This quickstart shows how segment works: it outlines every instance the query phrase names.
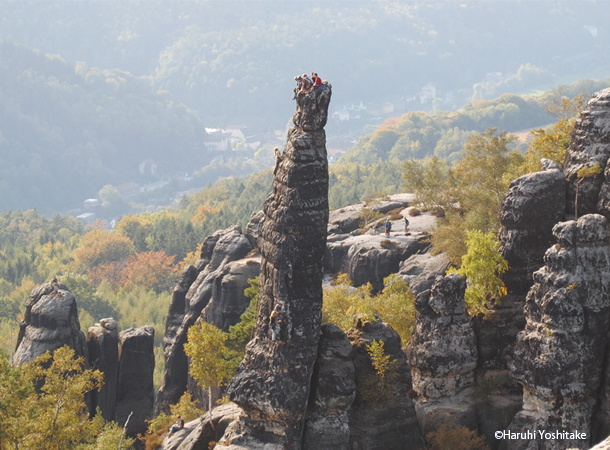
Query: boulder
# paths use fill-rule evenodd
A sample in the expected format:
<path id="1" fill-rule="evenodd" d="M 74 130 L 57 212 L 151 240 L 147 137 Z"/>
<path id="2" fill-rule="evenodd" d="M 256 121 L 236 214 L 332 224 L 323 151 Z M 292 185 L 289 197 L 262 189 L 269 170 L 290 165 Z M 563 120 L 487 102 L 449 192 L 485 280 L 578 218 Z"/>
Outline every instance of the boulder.
<path id="1" fill-rule="evenodd" d="M 27 301 L 24 319 L 21 323 L 15 353 L 12 360 L 14 366 L 20 365 L 26 362 L 31 361 L 48 351 L 52 352 L 56 349 L 66 345 L 74 350 L 76 357 L 83 357 L 88 365 L 88 350 L 84 334 L 80 328 L 77 306 L 74 296 L 63 284 L 59 283 L 59 290 L 55 293 L 50 282 L 33 289 Z"/>
<path id="2" fill-rule="evenodd" d="M 89 354 L 91 368 L 102 372 L 104 382 L 102 388 L 98 391 L 92 391 L 91 395 L 92 407 L 94 411 L 99 407 L 105 421 L 112 421 L 115 417 L 115 413 L 117 394 L 118 373 L 119 361 L 119 341 L 116 321 L 111 318 L 106 318 L 101 320 L 88 329 L 87 338 L 87 343 Z"/>
<path id="3" fill-rule="evenodd" d="M 124 426 L 128 418 L 127 435 L 134 437 L 138 434 L 144 434 L 148 427 L 147 421 L 153 417 L 154 395 L 153 375 L 155 364 L 153 345 L 154 339 L 154 329 L 150 326 L 144 326 L 139 328 L 130 328 L 119 333 L 119 364 L 116 411 L 116 419 L 120 426 Z"/>

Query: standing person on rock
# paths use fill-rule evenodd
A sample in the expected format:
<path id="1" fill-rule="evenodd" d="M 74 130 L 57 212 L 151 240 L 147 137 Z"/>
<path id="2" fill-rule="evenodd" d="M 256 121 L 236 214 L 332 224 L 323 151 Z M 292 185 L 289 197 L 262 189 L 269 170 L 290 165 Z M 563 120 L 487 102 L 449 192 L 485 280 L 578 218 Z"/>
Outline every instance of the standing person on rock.
<path id="1" fill-rule="evenodd" d="M 390 237 L 390 233 L 392 226 L 392 225 L 388 218 L 385 222 L 385 235 L 386 237 Z"/>
<path id="2" fill-rule="evenodd" d="M 404 219 L 405 227 L 405 236 L 411 235 L 410 234 L 408 231 L 409 223 L 410 225 L 409 221 L 405 215 Z"/>

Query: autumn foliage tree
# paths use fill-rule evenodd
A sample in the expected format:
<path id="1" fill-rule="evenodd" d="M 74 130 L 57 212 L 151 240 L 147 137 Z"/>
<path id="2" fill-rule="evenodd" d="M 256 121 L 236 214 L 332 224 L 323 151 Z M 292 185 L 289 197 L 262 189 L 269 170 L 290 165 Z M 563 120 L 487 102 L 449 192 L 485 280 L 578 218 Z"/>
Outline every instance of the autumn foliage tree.
<path id="1" fill-rule="evenodd" d="M 158 293 L 170 289 L 177 282 L 178 268 L 173 261 L 173 257 L 168 256 L 162 251 L 157 252 L 142 252 L 132 256 L 128 259 L 122 273 L 122 284 L 126 289 L 130 289 L 140 286 L 153 290 Z"/>
<path id="2" fill-rule="evenodd" d="M 104 231 L 101 225 L 97 225 L 90 230 L 84 235 L 80 246 L 75 252 L 75 261 L 77 265 L 90 269 L 96 266 L 102 265 L 124 260 L 136 252 L 133 242 L 128 237 L 117 234 Z"/>

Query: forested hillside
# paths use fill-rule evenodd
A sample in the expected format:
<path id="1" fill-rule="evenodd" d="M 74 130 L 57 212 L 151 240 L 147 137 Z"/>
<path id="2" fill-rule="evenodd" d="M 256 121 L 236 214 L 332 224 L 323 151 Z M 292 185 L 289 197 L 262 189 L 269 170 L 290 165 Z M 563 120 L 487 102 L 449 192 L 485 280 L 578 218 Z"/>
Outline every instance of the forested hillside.
<path id="1" fill-rule="evenodd" d="M 217 126 L 242 122 L 275 128 L 283 127 L 292 111 L 290 99 L 294 74 L 313 70 L 336 85 L 333 110 L 348 102 L 383 102 L 413 96 L 425 85 L 432 82 L 445 109 L 463 106 L 465 97 L 494 98 L 509 91 L 519 93 L 585 78 L 608 78 L 609 63 L 599 56 L 608 46 L 610 35 L 600 19 L 610 14 L 609 3 L 589 1 L 567 2 L 470 1 L 466 2 L 318 2 L 236 1 L 176 2 L 167 1 L 93 2 L 31 1 L 0 3 L 0 15 L 3 19 L 0 37 L 61 56 L 72 63 L 84 60 L 89 66 L 116 68 L 149 78 L 155 89 L 166 89 L 180 101 L 197 110 L 206 124 Z"/>
<path id="2" fill-rule="evenodd" d="M 203 124 L 195 114 L 183 105 L 175 104 L 169 95 L 154 93 L 147 82 L 122 71 L 88 68 L 85 63 L 69 64 L 58 56 L 46 55 L 17 44 L 0 41 L 0 203 L 0 210 L 36 208 L 46 214 L 80 206 L 85 198 L 97 196 L 100 189 L 107 184 L 118 185 L 132 181 L 143 182 L 156 181 L 177 171 L 192 171 L 192 167 L 201 167 L 211 159 L 203 146 L 206 134 Z M 146 160 L 154 160 L 158 169 L 156 175 L 140 172 L 139 165 Z"/>

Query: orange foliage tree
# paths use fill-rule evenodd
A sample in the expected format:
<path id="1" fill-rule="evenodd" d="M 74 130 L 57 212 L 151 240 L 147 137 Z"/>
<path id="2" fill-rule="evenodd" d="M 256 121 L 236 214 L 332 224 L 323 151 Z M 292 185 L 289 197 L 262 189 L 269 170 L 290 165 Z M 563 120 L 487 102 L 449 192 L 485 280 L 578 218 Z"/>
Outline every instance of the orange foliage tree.
<path id="1" fill-rule="evenodd" d="M 159 251 L 155 252 L 142 252 L 130 257 L 127 262 L 122 272 L 123 282 L 123 287 L 129 290 L 137 286 L 142 286 L 148 289 L 152 289 L 158 293 L 170 288 L 177 282 L 178 268 L 173 262 L 173 257 L 166 255 L 164 251 Z"/>

